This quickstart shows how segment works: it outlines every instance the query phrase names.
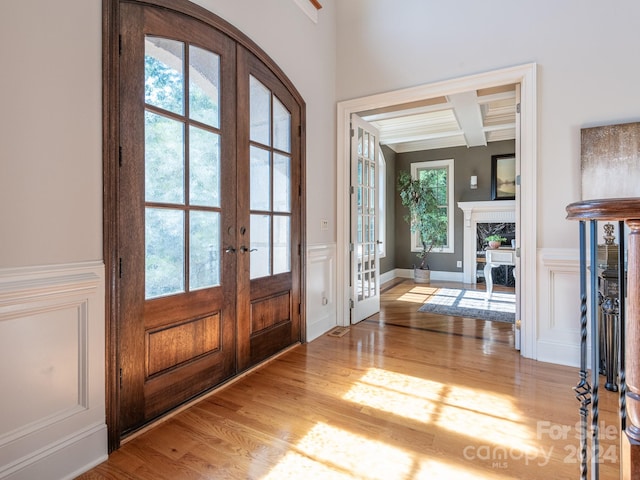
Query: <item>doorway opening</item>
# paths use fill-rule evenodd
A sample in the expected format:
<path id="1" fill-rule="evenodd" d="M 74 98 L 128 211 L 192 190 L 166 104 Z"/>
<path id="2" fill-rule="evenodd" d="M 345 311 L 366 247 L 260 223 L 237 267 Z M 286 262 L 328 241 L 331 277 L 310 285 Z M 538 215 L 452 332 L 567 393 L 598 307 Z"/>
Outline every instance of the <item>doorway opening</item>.
<path id="1" fill-rule="evenodd" d="M 348 325 L 350 316 L 349 250 L 351 218 L 350 201 L 350 121 L 352 114 L 378 109 L 392 109 L 396 106 L 483 89 L 493 88 L 511 84 L 519 85 L 520 93 L 519 127 L 516 147 L 519 152 L 518 159 L 520 190 L 516 200 L 516 207 L 519 214 L 518 227 L 519 236 L 520 268 L 518 274 L 520 291 L 527 293 L 519 297 L 519 313 L 516 324 L 521 343 L 521 355 L 530 358 L 536 357 L 536 235 L 537 226 L 536 191 L 536 64 L 526 64 L 495 71 L 344 101 L 338 103 L 337 132 L 337 212 L 337 292 L 343 292 L 337 299 L 338 318 L 342 320 L 342 325 Z"/>

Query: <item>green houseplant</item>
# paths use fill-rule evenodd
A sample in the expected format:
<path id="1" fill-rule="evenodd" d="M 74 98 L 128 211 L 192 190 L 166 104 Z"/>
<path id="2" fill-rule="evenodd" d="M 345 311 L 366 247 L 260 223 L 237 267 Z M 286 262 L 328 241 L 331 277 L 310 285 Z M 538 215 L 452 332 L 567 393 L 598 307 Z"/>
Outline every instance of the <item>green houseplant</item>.
<path id="1" fill-rule="evenodd" d="M 485 240 L 488 244 L 491 249 L 499 248 L 502 242 L 507 240 L 506 239 L 506 238 L 501 236 L 501 235 L 494 234 L 486 237 Z"/>
<path id="2" fill-rule="evenodd" d="M 446 214 L 440 206 L 436 193 L 431 186 L 431 182 L 426 178 L 415 179 L 406 171 L 399 172 L 397 188 L 399 192 L 402 205 L 408 208 L 409 212 L 403 217 L 409 225 L 412 233 L 417 233 L 422 249 L 417 255 L 420 260 L 419 264 L 414 266 L 415 278 L 424 277 L 424 281 L 428 282 L 430 274 L 422 275 L 417 270 L 429 271 L 427 257 L 434 247 L 442 247 L 446 242 L 448 226 L 448 222 Z"/>

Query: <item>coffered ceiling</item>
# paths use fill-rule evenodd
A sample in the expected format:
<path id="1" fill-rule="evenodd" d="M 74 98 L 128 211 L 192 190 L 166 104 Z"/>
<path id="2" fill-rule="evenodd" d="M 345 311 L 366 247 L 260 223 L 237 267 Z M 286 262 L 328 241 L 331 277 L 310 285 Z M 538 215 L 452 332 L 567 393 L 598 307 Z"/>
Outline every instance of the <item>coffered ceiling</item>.
<path id="1" fill-rule="evenodd" d="M 377 128 L 380 133 L 380 143 L 389 147 L 398 153 L 461 146 L 485 146 L 489 142 L 515 139 L 516 125 L 516 94 L 515 85 L 507 85 L 490 89 L 478 90 L 429 99 L 422 101 L 358 113 L 362 118 Z"/>

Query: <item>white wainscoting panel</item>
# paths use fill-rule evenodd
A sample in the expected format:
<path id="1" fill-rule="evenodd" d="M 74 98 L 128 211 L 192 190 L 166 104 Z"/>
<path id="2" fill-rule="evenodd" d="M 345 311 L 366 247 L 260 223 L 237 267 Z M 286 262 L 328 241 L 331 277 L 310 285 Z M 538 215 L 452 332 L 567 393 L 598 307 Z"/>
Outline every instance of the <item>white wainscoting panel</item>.
<path id="1" fill-rule="evenodd" d="M 537 328 L 537 360 L 571 366 L 579 366 L 580 356 L 580 294 L 579 251 L 575 249 L 540 249 L 539 254 L 539 294 Z"/>
<path id="2" fill-rule="evenodd" d="M 105 375 L 104 267 L 101 261 L 87 263 L 55 266 L 0 269 L 0 377 L 2 381 L 2 408 L 0 412 L 0 478 L 15 480 L 72 478 L 107 458 L 107 433 L 105 419 Z"/>
<path id="3" fill-rule="evenodd" d="M 315 244 L 307 246 L 306 299 L 306 341 L 311 341 L 338 325 L 336 311 L 336 244 Z M 340 325 L 349 325 L 348 317 L 345 322 Z"/>

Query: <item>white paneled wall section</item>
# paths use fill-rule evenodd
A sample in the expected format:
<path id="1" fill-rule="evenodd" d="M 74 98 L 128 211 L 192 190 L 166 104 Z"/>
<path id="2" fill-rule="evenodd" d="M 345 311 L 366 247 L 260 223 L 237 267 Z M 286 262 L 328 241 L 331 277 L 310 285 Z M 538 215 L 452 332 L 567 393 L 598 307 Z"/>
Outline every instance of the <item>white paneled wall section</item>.
<path id="1" fill-rule="evenodd" d="M 307 246 L 307 272 L 306 313 L 307 321 L 306 340 L 310 342 L 337 325 L 335 296 L 336 280 L 336 248 L 335 244 L 317 244 Z M 346 322 L 340 324 L 349 325 L 349 318 Z"/>
<path id="2" fill-rule="evenodd" d="M 107 433 L 105 419 L 105 387 L 104 268 L 102 261 L 59 266 L 0 269 L 0 377 L 2 381 L 2 408 L 0 412 L 0 479 L 19 480 L 71 478 L 107 458 Z"/>
<path id="3" fill-rule="evenodd" d="M 537 320 L 536 358 L 542 361 L 573 366 L 578 366 L 580 357 L 580 287 L 579 264 L 579 251 L 572 249 L 542 249 L 538 251 L 539 265 L 538 269 L 540 282 L 539 295 L 539 314 Z"/>

